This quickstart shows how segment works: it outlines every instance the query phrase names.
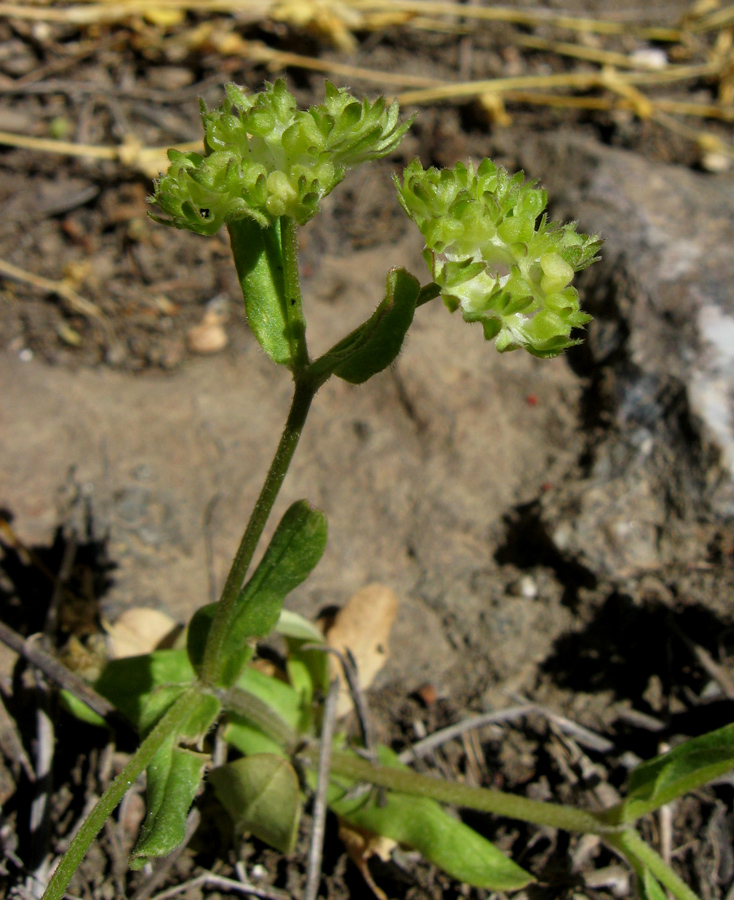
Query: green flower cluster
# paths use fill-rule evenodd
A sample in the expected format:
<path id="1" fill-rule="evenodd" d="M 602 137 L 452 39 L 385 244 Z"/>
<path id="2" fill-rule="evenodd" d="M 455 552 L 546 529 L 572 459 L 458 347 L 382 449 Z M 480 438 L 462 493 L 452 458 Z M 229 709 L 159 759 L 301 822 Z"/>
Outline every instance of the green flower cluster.
<path id="1" fill-rule="evenodd" d="M 592 318 L 580 310 L 578 293 L 570 284 L 575 273 L 594 263 L 602 242 L 598 237 L 577 233 L 573 223 L 563 226 L 548 221 L 543 213 L 548 199 L 545 192 L 524 181 L 523 173 L 512 175 L 486 158 L 477 169 L 459 163 L 452 169 L 424 169 L 416 158 L 405 168 L 403 182 L 395 178 L 399 199 L 406 213 L 418 226 L 427 245 L 423 255 L 450 311 L 460 308 L 465 321 L 482 323 L 486 340 L 495 339 L 497 349 L 501 352 L 523 348 L 538 357 L 552 357 L 579 341 L 570 339 L 572 328 L 584 325 Z"/>
<path id="2" fill-rule="evenodd" d="M 235 85 L 227 85 L 225 103 L 211 111 L 202 104 L 206 155 L 169 150 L 170 168 L 156 183 L 153 200 L 165 215 L 156 221 L 203 234 L 213 234 L 226 222 L 249 217 L 265 228 L 282 215 L 303 224 L 318 212 L 320 202 L 343 178 L 348 168 L 387 155 L 399 144 L 413 119 L 400 123 L 398 104 L 387 105 L 384 99 L 360 101 L 327 81 L 325 103 L 298 111 L 295 98 L 288 91 L 284 81 L 279 79 L 260 93 L 250 94 Z"/>

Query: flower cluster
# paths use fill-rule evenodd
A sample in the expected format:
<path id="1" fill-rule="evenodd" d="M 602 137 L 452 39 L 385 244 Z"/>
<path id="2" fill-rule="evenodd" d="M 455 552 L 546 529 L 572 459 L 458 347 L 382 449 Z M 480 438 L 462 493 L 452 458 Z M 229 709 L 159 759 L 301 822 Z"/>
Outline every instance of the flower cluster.
<path id="1" fill-rule="evenodd" d="M 477 169 L 459 163 L 452 169 L 423 169 L 417 158 L 405 169 L 402 183 L 395 177 L 399 199 L 408 216 L 418 225 L 426 244 L 424 255 L 447 306 L 453 311 L 460 308 L 466 322 L 481 322 L 486 339 L 495 339 L 497 350 L 508 351 L 523 347 L 536 356 L 551 357 L 578 342 L 570 338 L 571 330 L 588 322 L 591 318 L 580 310 L 578 293 L 570 284 L 575 273 L 596 261 L 600 238 L 575 232 L 575 224 L 557 225 L 542 215 L 548 199 L 545 192 L 524 181 L 522 173 L 512 175 L 486 158 Z"/>
<path id="2" fill-rule="evenodd" d="M 153 200 L 164 214 L 158 221 L 204 234 L 213 234 L 226 222 L 248 217 L 264 227 L 285 215 L 302 225 L 318 212 L 320 202 L 343 178 L 348 168 L 387 155 L 399 144 L 412 121 L 399 122 L 398 104 L 387 105 L 384 99 L 360 101 L 327 82 L 325 102 L 302 112 L 281 79 L 259 93 L 251 94 L 233 84 L 226 86 L 226 100 L 218 109 L 210 110 L 202 105 L 206 155 L 168 151 L 171 164 L 167 173 L 156 182 Z"/>

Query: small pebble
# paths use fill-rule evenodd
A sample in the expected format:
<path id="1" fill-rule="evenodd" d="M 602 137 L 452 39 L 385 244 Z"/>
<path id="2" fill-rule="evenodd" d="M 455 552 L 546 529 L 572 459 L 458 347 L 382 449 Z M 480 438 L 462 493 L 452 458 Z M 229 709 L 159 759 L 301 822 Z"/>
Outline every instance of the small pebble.
<path id="1" fill-rule="evenodd" d="M 534 578 L 529 575 L 524 575 L 510 586 L 510 593 L 514 596 L 526 599 L 535 599 L 539 592 L 537 584 Z"/>

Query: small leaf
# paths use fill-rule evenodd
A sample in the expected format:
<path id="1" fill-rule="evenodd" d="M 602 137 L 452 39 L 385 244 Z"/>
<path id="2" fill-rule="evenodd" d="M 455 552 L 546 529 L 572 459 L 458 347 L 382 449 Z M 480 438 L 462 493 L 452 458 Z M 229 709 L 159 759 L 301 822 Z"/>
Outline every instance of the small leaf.
<path id="1" fill-rule="evenodd" d="M 143 867 L 149 859 L 166 856 L 180 845 L 185 836 L 187 815 L 202 779 L 202 770 L 209 757 L 176 746 L 178 736 L 172 735 L 159 749 L 147 770 L 147 788 L 148 810 L 141 836 L 131 855 L 129 866 L 136 871 Z"/>
<path id="2" fill-rule="evenodd" d="M 629 823 L 719 776 L 734 768 L 734 723 L 683 743 L 664 754 L 644 763 L 630 774 L 628 794 L 622 805 L 622 821 Z"/>
<path id="3" fill-rule="evenodd" d="M 219 799 L 232 818 L 238 833 L 251 833 L 274 848 L 286 854 L 294 849 L 301 812 L 301 801 L 298 777 L 289 761 L 279 756 L 267 754 L 256 754 L 211 771 L 210 779 Z"/>
<path id="4" fill-rule="evenodd" d="M 354 331 L 313 364 L 314 372 L 328 371 L 353 384 L 361 384 L 393 363 L 401 349 L 407 332 L 412 322 L 420 289 L 419 281 L 402 268 L 395 268 L 388 273 L 386 295 L 369 320 Z"/>
<path id="5" fill-rule="evenodd" d="M 86 723 L 100 727 L 108 727 L 104 718 L 94 711 L 85 703 L 69 690 L 63 689 L 59 693 L 59 698 L 63 707 L 74 717 Z"/>
<path id="6" fill-rule="evenodd" d="M 322 512 L 313 508 L 305 501 L 297 501 L 285 513 L 260 563 L 238 598 L 235 613 L 224 644 L 220 666 L 219 683 L 230 687 L 238 678 L 250 655 L 248 641 L 252 638 L 265 637 L 272 631 L 278 620 L 285 597 L 308 576 L 323 554 L 327 539 L 327 522 Z"/>
<path id="7" fill-rule="evenodd" d="M 241 218 L 229 223 L 229 233 L 238 276 L 243 294 L 249 326 L 266 354 L 276 363 L 288 366 L 292 363 L 291 337 L 287 314 L 284 281 L 284 269 L 279 220 L 264 228 L 251 218 Z"/>
<path id="8" fill-rule="evenodd" d="M 286 638 L 291 638 L 312 643 L 324 643 L 324 637 L 322 633 L 316 625 L 302 616 L 290 610 L 282 609 L 274 630 L 279 634 Z"/>
<path id="9" fill-rule="evenodd" d="M 329 791 L 329 805 L 337 814 L 351 825 L 372 833 L 382 835 L 419 851 L 427 859 L 458 880 L 474 886 L 494 890 L 512 890 L 521 888 L 536 879 L 518 866 L 487 840 L 461 822 L 454 818 L 433 800 L 389 792 L 384 803 L 378 803 L 372 794 L 350 797 L 349 792 L 355 783 L 341 779 L 332 779 Z M 397 765 L 397 756 L 382 745 L 379 749 L 380 762 L 384 765 Z"/>

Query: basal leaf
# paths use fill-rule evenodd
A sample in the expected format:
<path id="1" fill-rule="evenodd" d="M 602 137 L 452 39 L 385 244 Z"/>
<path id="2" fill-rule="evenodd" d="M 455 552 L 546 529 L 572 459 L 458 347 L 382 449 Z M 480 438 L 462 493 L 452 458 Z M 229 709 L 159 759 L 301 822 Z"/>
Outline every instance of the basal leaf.
<path id="1" fill-rule="evenodd" d="M 144 734 L 184 689 L 194 680 L 195 674 L 185 650 L 159 650 L 145 655 L 109 661 L 94 686 L 98 693 L 105 697 L 135 726 Z"/>
<path id="2" fill-rule="evenodd" d="M 631 773 L 627 797 L 622 805 L 622 821 L 631 822 L 682 795 L 697 788 L 734 768 L 734 723 L 720 729 L 690 740 L 657 757 L 642 764 Z"/>
<path id="3" fill-rule="evenodd" d="M 147 788 L 148 810 L 141 836 L 130 858 L 130 867 L 135 870 L 142 868 L 149 859 L 166 856 L 182 843 L 185 836 L 187 815 L 202 779 L 202 771 L 208 756 L 175 746 L 178 736 L 173 735 L 159 749 L 147 770 Z"/>
<path id="4" fill-rule="evenodd" d="M 354 798 L 348 796 L 355 783 L 341 778 L 332 780 L 329 791 L 329 806 L 350 824 L 372 833 L 386 836 L 405 846 L 418 850 L 427 859 L 458 880 L 468 884 L 492 890 L 512 890 L 521 888 L 535 880 L 532 875 L 522 869 L 484 838 L 460 821 L 454 818 L 437 803 L 429 799 L 388 792 L 384 803 L 377 802 L 374 792 Z M 380 764 L 400 766 L 394 753 L 385 747 L 379 747 Z"/>
<path id="5" fill-rule="evenodd" d="M 290 853 L 294 848 L 301 811 L 301 801 L 298 777 L 289 761 L 278 755 L 256 754 L 211 771 L 210 779 L 221 802 L 232 818 L 238 833 L 251 833 L 271 846 L 284 853 Z"/>

